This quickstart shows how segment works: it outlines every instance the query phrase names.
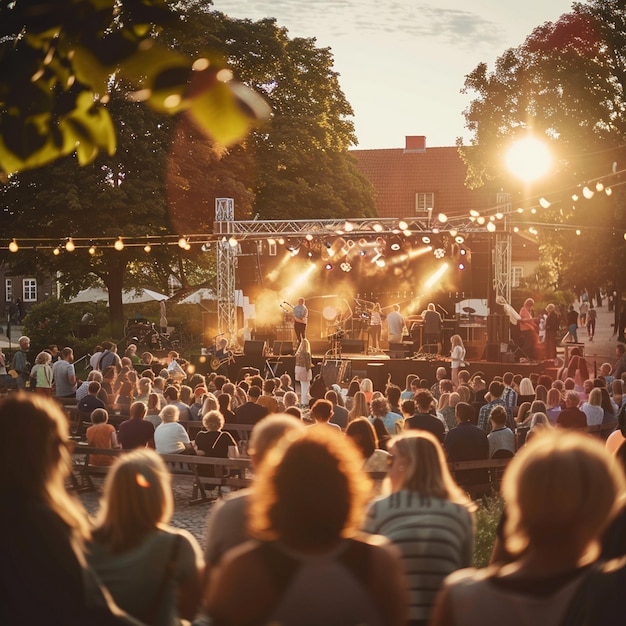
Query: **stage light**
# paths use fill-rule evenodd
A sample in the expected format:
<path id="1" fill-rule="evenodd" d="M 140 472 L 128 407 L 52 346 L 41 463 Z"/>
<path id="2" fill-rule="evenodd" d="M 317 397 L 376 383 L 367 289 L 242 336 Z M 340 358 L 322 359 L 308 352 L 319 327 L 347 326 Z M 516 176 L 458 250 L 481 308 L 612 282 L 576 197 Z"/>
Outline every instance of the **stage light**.
<path id="1" fill-rule="evenodd" d="M 402 243 L 401 239 L 399 237 L 395 236 L 391 238 L 390 243 L 390 249 L 393 251 L 398 251 L 401 249 Z"/>
<path id="2" fill-rule="evenodd" d="M 385 267 L 386 263 L 386 261 L 383 255 L 381 255 L 376 259 L 375 263 L 377 266 L 377 267 L 381 268 Z"/>
<path id="3" fill-rule="evenodd" d="M 457 235 L 455 238 L 455 242 L 459 244 L 463 244 L 465 240 L 463 236 L 461 235 Z"/>
<path id="4" fill-rule="evenodd" d="M 465 248 L 461 248 L 459 252 L 460 254 L 460 255 L 464 256 L 468 253 L 467 252 Z"/>
<path id="5" fill-rule="evenodd" d="M 444 223 L 446 223 L 448 219 L 447 215 L 443 213 L 439 213 L 438 216 L 438 221 L 443 224 Z"/>
<path id="6" fill-rule="evenodd" d="M 383 228 L 383 226 L 379 223 L 377 222 L 373 224 L 372 227 L 375 232 L 382 232 Z"/>
<path id="7" fill-rule="evenodd" d="M 332 270 L 333 269 L 333 265 L 330 263 L 326 263 L 325 265 L 325 269 L 328 271 Z"/>
<path id="8" fill-rule="evenodd" d="M 407 222 L 403 220 L 402 220 L 398 222 L 398 228 L 403 231 L 407 231 L 409 227 Z"/>
<path id="9" fill-rule="evenodd" d="M 352 268 L 351 264 L 348 262 L 342 262 L 340 265 L 340 269 L 345 272 L 350 272 Z"/>
<path id="10" fill-rule="evenodd" d="M 594 191 L 587 186 L 585 186 L 582 191 L 583 195 L 586 199 L 591 199 L 594 195 Z"/>
<path id="11" fill-rule="evenodd" d="M 486 227 L 487 231 L 491 232 L 495 232 L 496 230 L 495 222 L 489 221 Z"/>
<path id="12" fill-rule="evenodd" d="M 238 243 L 237 239 L 233 236 L 231 236 L 228 241 L 229 246 L 232 248 L 233 248 L 237 247 Z"/>
<path id="13" fill-rule="evenodd" d="M 459 270 L 464 270 L 465 268 L 465 264 L 463 262 L 459 262 L 458 267 Z"/>
<path id="14" fill-rule="evenodd" d="M 541 197 L 539 200 L 539 203 L 542 208 L 546 209 L 550 207 L 552 205 L 551 204 L 545 197 Z"/>
<path id="15" fill-rule="evenodd" d="M 608 187 L 605 188 L 605 193 L 607 196 L 611 196 L 612 194 L 612 188 Z"/>
<path id="16" fill-rule="evenodd" d="M 423 238 L 421 239 L 424 244 L 430 244 L 431 242 L 431 241 L 430 237 L 425 235 L 425 236 L 421 237 Z"/>
<path id="17" fill-rule="evenodd" d="M 442 248 L 437 248 L 434 250 L 434 254 L 435 258 L 439 259 L 444 258 L 445 254 L 445 250 Z"/>

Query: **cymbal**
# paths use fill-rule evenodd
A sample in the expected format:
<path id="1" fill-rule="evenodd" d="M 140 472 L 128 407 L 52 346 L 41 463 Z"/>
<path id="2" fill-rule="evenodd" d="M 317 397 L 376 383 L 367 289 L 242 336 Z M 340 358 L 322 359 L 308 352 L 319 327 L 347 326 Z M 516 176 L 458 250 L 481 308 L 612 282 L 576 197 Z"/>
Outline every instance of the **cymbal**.
<path id="1" fill-rule="evenodd" d="M 467 313 L 471 314 L 476 313 L 476 310 L 474 308 L 470 307 L 464 307 L 462 310 Z"/>

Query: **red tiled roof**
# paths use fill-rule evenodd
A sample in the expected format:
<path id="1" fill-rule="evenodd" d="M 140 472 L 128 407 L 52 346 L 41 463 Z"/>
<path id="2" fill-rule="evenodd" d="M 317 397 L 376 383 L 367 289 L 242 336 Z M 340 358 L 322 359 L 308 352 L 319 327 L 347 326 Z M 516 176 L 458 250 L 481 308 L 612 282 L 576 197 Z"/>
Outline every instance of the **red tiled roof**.
<path id="1" fill-rule="evenodd" d="M 380 217 L 409 217 L 416 214 L 416 193 L 434 192 L 434 214 L 442 212 L 450 216 L 467 215 L 470 209 L 483 210 L 489 206 L 489 191 L 483 189 L 472 191 L 465 187 L 466 166 L 459 156 L 456 147 L 433 147 L 421 152 L 407 152 L 403 149 L 354 150 L 349 152 L 356 157 L 359 170 L 371 181 L 375 189 L 375 201 Z"/>

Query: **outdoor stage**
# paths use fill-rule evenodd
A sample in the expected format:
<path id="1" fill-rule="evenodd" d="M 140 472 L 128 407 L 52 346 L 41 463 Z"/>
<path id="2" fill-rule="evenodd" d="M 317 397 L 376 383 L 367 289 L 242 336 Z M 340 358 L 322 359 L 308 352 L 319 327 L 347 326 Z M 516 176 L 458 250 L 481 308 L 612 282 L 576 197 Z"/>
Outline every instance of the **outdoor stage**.
<path id="1" fill-rule="evenodd" d="M 314 354 L 313 359 L 314 366 L 313 375 L 318 374 L 325 362 L 324 374 L 327 385 L 337 382 L 345 387 L 354 376 L 370 378 L 374 384 L 374 389 L 383 391 L 389 377 L 392 383 L 404 389 L 407 374 L 414 374 L 428 380 L 431 385 L 435 382 L 436 369 L 443 365 L 450 373 L 450 361 L 436 355 L 428 355 L 420 359 L 404 358 L 392 358 L 385 354 L 379 355 L 368 355 L 343 352 L 341 358 L 326 357 L 322 354 Z M 235 382 L 242 378 L 246 368 L 256 368 L 264 378 L 274 375 L 279 376 L 286 372 L 294 379 L 295 356 L 278 356 L 246 355 L 235 355 L 235 361 L 228 365 L 228 377 Z M 543 362 L 517 363 L 508 363 L 484 361 L 468 361 L 466 369 L 472 374 L 482 371 L 488 383 L 493 377 L 508 371 L 526 376 L 533 372 L 540 373 L 544 370 Z M 191 362 L 199 373 L 206 374 L 211 372 L 209 357 L 198 355 L 191 355 Z M 337 380 L 337 374 L 341 374 L 341 379 Z M 335 378 L 329 382 L 328 378 Z"/>

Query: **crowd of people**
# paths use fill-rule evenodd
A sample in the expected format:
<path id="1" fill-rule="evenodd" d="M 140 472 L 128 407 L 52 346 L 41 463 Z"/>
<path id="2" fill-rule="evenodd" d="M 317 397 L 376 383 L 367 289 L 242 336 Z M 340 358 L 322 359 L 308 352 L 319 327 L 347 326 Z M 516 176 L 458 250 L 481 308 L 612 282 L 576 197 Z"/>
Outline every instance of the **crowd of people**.
<path id="1" fill-rule="evenodd" d="M 181 619 L 218 624 L 409 624 L 413 626 L 508 622 L 549 624 L 623 623 L 620 591 L 626 581 L 626 556 L 625 399 L 626 350 L 619 350 L 616 364 L 603 364 L 597 376 L 590 376 L 585 359 L 576 352 L 556 376 L 503 374 L 488 381 L 483 373 L 469 374 L 459 353 L 455 370 L 440 367 L 431 381 L 409 374 L 402 388 L 389 381 L 383 390 L 375 390 L 371 379 L 353 379 L 346 389 L 318 380 L 298 387 L 287 373 L 268 380 L 251 371 L 236 382 L 219 373 L 187 375 L 175 352 L 157 373 L 106 345 L 85 382 L 75 381 L 74 396 L 93 422 L 84 434 L 88 444 L 100 448 L 120 447 L 127 451 L 116 458 L 104 455 L 91 461 L 109 465 L 99 512 L 92 520 L 66 489 L 72 454 L 63 394 L 11 393 L 0 400 L 0 490 L 11 506 L 2 517 L 0 623 L 179 625 Z M 209 513 L 204 552 L 194 537 L 169 525 L 173 510 L 171 476 L 159 454 L 226 456 L 239 444 L 232 423 L 253 425 L 247 450 L 254 470 L 253 486 L 217 503 Z M 502 488 L 505 504 L 490 569 L 472 570 L 476 499 L 492 491 L 491 477 L 481 468 L 451 475 L 448 462 L 511 457 Z M 71 354 L 64 349 L 55 362 L 71 377 Z M 585 432 L 593 426 L 606 427 L 606 442 Z M 204 427 L 192 440 L 188 423 L 200 421 Z M 109 422 L 111 410 L 124 413 L 118 425 Z M 48 366 L 52 359 L 42 358 L 36 365 Z"/>

